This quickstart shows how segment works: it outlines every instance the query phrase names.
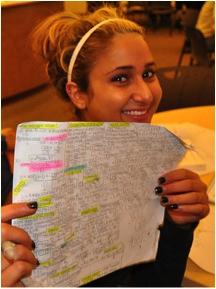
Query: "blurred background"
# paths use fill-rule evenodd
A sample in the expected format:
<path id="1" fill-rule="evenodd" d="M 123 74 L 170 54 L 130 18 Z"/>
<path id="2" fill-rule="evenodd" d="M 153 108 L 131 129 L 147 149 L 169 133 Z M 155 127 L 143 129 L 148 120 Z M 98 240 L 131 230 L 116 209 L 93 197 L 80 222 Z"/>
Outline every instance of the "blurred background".
<path id="1" fill-rule="evenodd" d="M 163 98 L 159 107 L 158 111 L 163 113 L 155 114 L 154 123 L 187 123 L 183 126 L 186 140 L 192 134 L 199 139 L 209 156 L 207 160 L 213 162 L 215 85 L 215 21 L 214 17 L 215 11 L 215 1 L 1 1 L 1 40 L 2 45 L 1 56 L 1 96 L 2 144 L 4 144 L 4 137 L 6 137 L 6 150 L 12 172 L 13 170 L 13 151 L 15 143 L 15 130 L 18 124 L 27 121 L 69 121 L 74 119 L 71 104 L 61 98 L 50 84 L 45 72 L 45 65 L 33 56 L 29 37 L 34 27 L 44 19 L 54 13 L 66 10 L 82 15 L 91 12 L 105 4 L 113 5 L 127 18 L 140 24 L 145 30 L 145 36 L 153 53 L 157 67 L 157 74 L 163 90 Z M 183 287 L 214 287 L 215 282 L 214 267 L 214 200 L 212 196 L 210 215 L 206 218 L 197 234 L 202 233 L 203 239 L 195 235 L 195 246 L 191 256 L 193 263 L 189 257 Z M 209 175 L 206 182 L 209 186 L 209 192 L 214 196 L 214 168 Z M 201 126 L 198 131 L 190 129 L 188 122 Z M 195 158 L 189 160 L 195 165 L 201 165 Z M 204 127 L 209 129 L 204 135 Z M 6 172 L 2 165 L 2 173 Z M 12 175 L 8 179 L 12 181 Z M 199 252 L 195 251 L 198 247 Z"/>
<path id="2" fill-rule="evenodd" d="M 151 48 L 158 67 L 158 75 L 165 94 L 158 111 L 169 110 L 175 108 L 214 104 L 214 47 L 209 49 L 205 36 L 196 26 L 200 12 L 205 2 L 201 1 L 1 1 L 2 45 L 2 72 L 1 76 L 2 90 L 2 127 L 16 127 L 18 123 L 35 120 L 47 120 L 60 121 L 73 119 L 70 104 L 61 99 L 50 85 L 43 64 L 33 56 L 29 39 L 29 35 L 34 27 L 45 18 L 54 13 L 67 10 L 80 14 L 91 12 L 107 3 L 116 7 L 128 18 L 138 23 L 144 27 L 146 32 L 146 38 Z"/>

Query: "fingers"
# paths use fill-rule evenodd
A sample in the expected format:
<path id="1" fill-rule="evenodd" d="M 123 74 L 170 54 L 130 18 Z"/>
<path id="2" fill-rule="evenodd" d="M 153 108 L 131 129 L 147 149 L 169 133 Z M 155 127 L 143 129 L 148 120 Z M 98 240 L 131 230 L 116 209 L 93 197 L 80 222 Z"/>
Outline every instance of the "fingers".
<path id="1" fill-rule="evenodd" d="M 166 181 L 166 183 L 170 183 L 175 181 L 187 179 L 195 179 L 199 178 L 199 175 L 189 170 L 185 169 L 177 169 L 172 171 L 171 171 L 163 175 L 162 178 L 164 178 Z"/>
<path id="2" fill-rule="evenodd" d="M 207 204 L 208 202 L 208 198 L 207 194 L 203 193 L 192 192 L 188 193 L 175 195 L 174 194 L 166 195 L 162 195 L 160 199 L 162 205 L 167 206 L 167 205 L 176 204 L 182 205 L 191 204 Z"/>
<path id="3" fill-rule="evenodd" d="M 161 185 L 162 191 L 161 195 L 170 194 L 180 193 L 187 192 L 202 192 L 207 190 L 207 186 L 202 182 L 201 183 L 200 179 L 186 179 L 184 180 L 177 181 L 167 184 Z"/>
<path id="4" fill-rule="evenodd" d="M 159 179 L 159 185 L 155 189 L 156 194 L 160 195 L 160 199 L 161 205 L 166 207 L 168 214 L 175 223 L 182 224 L 198 221 L 203 218 L 207 216 L 209 212 L 208 197 L 206 192 L 208 187 L 202 182 L 197 174 L 185 169 L 178 169 L 165 174 Z"/>
<path id="5" fill-rule="evenodd" d="M 9 266 L 3 271 L 2 270 L 1 279 L 1 283 L 2 287 L 12 287 L 19 281 L 23 278 L 31 275 L 32 271 L 33 270 L 35 266 L 25 261 L 15 261 L 14 263 Z"/>
<path id="6" fill-rule="evenodd" d="M 172 221 L 177 224 L 182 225 L 192 223 L 198 222 L 199 221 L 199 217 L 196 215 L 183 214 L 183 213 L 171 211 L 172 210 L 167 209 L 168 214 Z"/>
<path id="7" fill-rule="evenodd" d="M 176 213 L 191 215 L 197 216 L 200 220 L 201 219 L 207 216 L 209 212 L 209 206 L 206 204 L 198 204 L 188 205 L 184 205 L 174 204 L 176 205 L 172 207 L 172 205 L 168 207 L 167 208 L 168 211 L 173 211 L 174 209 Z"/>
<path id="8" fill-rule="evenodd" d="M 2 223 L 1 226 L 1 240 L 2 242 L 7 241 L 11 241 L 17 244 L 21 244 L 25 246 L 30 249 L 34 249 L 35 248 L 35 244 L 34 243 L 31 239 L 28 233 L 23 230 L 23 229 L 13 226 L 10 225 L 6 223 Z"/>
<path id="9" fill-rule="evenodd" d="M 12 219 L 26 216 L 31 215 L 35 213 L 37 209 L 37 202 L 31 202 L 29 203 L 16 203 L 8 205 L 2 207 L 1 214 L 1 218 L 2 222 L 6 222 L 11 220 Z"/>
<path id="10" fill-rule="evenodd" d="M 203 205 L 197 204 L 195 205 L 177 205 L 177 208 L 174 209 L 167 207 L 166 208 L 168 214 L 173 221 L 174 222 L 178 224 L 185 224 L 193 222 L 196 222 L 203 218 L 207 216 L 209 212 L 209 206 L 207 205 Z"/>
<path id="11" fill-rule="evenodd" d="M 3 253 L 1 251 L 1 270 L 3 271 L 4 270 L 12 264 L 13 262 L 9 260 L 6 258 L 5 257 Z"/>
<path id="12" fill-rule="evenodd" d="M 9 259 L 2 255 L 2 287 L 8 287 L 15 286 L 20 283 L 21 279 L 30 275 L 32 271 L 39 263 L 37 259 L 34 256 L 31 250 L 35 248 L 34 242 L 33 242 L 28 234 L 23 230 L 19 228 L 6 223 L 12 219 L 26 216 L 31 215 L 35 213 L 37 209 L 37 202 L 32 202 L 28 203 L 18 203 L 9 205 L 2 207 L 2 242 L 7 241 L 13 241 L 16 245 L 10 249 L 10 254 Z"/>
<path id="13" fill-rule="evenodd" d="M 9 256 L 7 255 L 4 256 L 9 260 L 18 261 L 25 261 L 31 264 L 36 267 L 38 264 L 39 266 L 39 261 L 36 259 L 31 250 L 27 249 L 25 246 L 21 245 L 15 245 L 14 247 L 10 249 L 9 254 L 10 252 Z M 7 253 L 7 252 L 8 251 L 4 252 Z"/>

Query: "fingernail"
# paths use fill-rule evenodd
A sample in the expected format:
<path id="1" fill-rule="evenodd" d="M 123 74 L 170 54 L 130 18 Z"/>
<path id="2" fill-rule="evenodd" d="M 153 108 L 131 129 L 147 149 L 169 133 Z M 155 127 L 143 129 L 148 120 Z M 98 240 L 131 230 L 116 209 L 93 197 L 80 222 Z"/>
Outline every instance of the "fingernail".
<path id="1" fill-rule="evenodd" d="M 35 200 L 34 202 L 31 202 L 27 203 L 27 206 L 31 209 L 37 209 L 38 208 L 38 204 Z"/>
<path id="2" fill-rule="evenodd" d="M 165 183 L 166 181 L 165 177 L 161 177 L 158 179 L 158 183 L 161 184 Z"/>
<path id="3" fill-rule="evenodd" d="M 32 245 L 33 251 L 36 247 L 35 242 L 32 240 Z"/>
<path id="4" fill-rule="evenodd" d="M 161 203 L 165 204 L 168 203 L 168 198 L 164 196 L 162 196 L 161 199 Z"/>
<path id="5" fill-rule="evenodd" d="M 173 205 L 169 205 L 169 208 L 174 210 L 177 209 L 178 209 L 178 205 L 176 204 L 171 204 Z"/>
<path id="6" fill-rule="evenodd" d="M 40 264 L 39 260 L 37 258 L 37 266 L 41 265 Z"/>
<path id="7" fill-rule="evenodd" d="M 157 194 L 157 195 L 162 193 L 163 192 L 163 188 L 161 186 L 157 186 L 156 188 L 155 186 L 154 192 L 155 190 L 155 194 Z"/>
<path id="8" fill-rule="evenodd" d="M 163 228 L 163 225 L 162 224 L 158 226 L 157 228 L 160 232 Z"/>

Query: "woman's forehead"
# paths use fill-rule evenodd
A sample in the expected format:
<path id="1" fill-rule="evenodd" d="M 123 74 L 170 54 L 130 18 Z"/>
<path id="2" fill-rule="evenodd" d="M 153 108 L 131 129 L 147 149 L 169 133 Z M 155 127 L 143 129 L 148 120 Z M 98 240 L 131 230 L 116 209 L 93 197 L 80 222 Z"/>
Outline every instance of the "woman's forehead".
<path id="1" fill-rule="evenodd" d="M 98 55 L 98 59 L 96 59 L 96 67 L 100 68 L 103 70 L 115 69 L 116 67 L 127 66 L 140 66 L 144 66 L 148 63 L 153 62 L 153 58 L 149 48 L 147 44 L 142 35 L 135 33 L 128 33 L 124 34 L 119 34 L 113 37 L 112 41 L 110 43 L 107 48 Z"/>

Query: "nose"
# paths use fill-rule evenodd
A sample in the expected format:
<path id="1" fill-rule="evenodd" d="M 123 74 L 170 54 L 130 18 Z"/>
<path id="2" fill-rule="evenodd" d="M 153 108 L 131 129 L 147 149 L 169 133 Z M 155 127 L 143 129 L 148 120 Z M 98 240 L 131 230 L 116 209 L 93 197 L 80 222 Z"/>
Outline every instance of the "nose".
<path id="1" fill-rule="evenodd" d="M 131 99 L 135 101 L 135 102 L 144 103 L 151 103 L 153 100 L 153 96 L 152 92 L 150 88 L 150 87 L 151 86 L 142 79 L 138 79 L 134 84 L 133 89 L 131 93 Z"/>

